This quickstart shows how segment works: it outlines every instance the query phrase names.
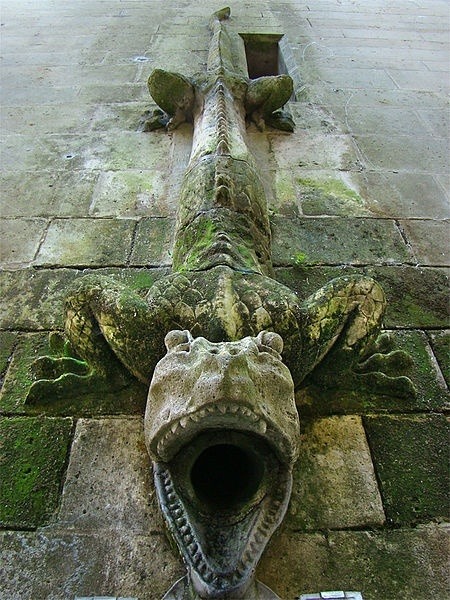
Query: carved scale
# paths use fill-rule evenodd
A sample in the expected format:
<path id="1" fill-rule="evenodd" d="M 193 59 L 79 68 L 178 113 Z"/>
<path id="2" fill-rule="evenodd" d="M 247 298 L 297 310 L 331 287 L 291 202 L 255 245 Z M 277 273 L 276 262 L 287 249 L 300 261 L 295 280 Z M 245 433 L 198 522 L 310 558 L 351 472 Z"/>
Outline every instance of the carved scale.
<path id="1" fill-rule="evenodd" d="M 162 512 L 186 564 L 187 575 L 170 589 L 164 600 L 207 598 L 262 600 L 278 597 L 254 577 L 254 570 L 268 540 L 284 516 L 290 495 L 293 464 L 298 456 L 299 426 L 293 390 L 308 378 L 324 388 L 344 385 L 352 389 L 377 389 L 378 393 L 401 395 L 414 393 L 410 379 L 385 375 L 404 353 L 390 352 L 385 337 L 377 340 L 385 307 L 384 291 L 371 279 L 359 276 L 337 278 L 302 303 L 292 291 L 272 278 L 269 219 L 264 189 L 246 141 L 246 121 L 288 129 L 291 121 L 280 109 L 292 95 L 292 80 L 286 75 L 249 80 L 244 57 L 243 40 L 228 27 L 229 8 L 213 14 L 207 72 L 190 78 L 156 69 L 149 78 L 150 93 L 165 113 L 157 112 L 147 128 L 162 126 L 173 129 L 186 120 L 194 123 L 192 151 L 180 194 L 172 274 L 157 281 L 143 297 L 108 277 L 84 276 L 66 298 L 66 345 L 59 345 L 61 355 L 37 359 L 34 367 L 37 379 L 27 395 L 30 403 L 126 387 L 133 377 L 150 386 L 145 417 L 146 444 L 154 463 L 155 481 Z"/>

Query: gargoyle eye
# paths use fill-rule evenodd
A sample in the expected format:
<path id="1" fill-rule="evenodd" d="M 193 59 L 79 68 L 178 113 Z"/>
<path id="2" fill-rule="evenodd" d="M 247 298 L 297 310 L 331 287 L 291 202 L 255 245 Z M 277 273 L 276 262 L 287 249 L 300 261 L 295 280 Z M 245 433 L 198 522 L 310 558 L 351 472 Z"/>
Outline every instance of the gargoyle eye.
<path id="1" fill-rule="evenodd" d="M 168 352 L 174 349 L 174 348 L 183 344 L 185 345 L 189 345 L 192 339 L 191 333 L 187 330 L 171 330 L 165 337 L 165 345 Z"/>
<path id="2" fill-rule="evenodd" d="M 263 331 L 258 334 L 257 339 L 257 344 L 260 351 L 267 351 L 269 349 L 273 350 L 279 354 L 281 354 L 283 350 L 283 341 L 282 337 L 278 334 L 274 332 Z"/>

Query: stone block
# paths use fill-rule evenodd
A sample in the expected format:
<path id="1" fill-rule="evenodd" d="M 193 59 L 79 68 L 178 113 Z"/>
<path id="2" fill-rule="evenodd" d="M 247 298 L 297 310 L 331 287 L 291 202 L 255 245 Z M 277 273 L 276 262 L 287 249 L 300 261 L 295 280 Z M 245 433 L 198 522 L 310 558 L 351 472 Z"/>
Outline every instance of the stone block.
<path id="1" fill-rule="evenodd" d="M 101 173 L 93 195 L 92 201 L 89 211 L 90 215 L 98 217 L 122 217 L 129 218 L 174 216 L 176 207 L 170 206 L 165 193 L 167 184 L 167 175 L 158 170 L 147 171 L 139 170 L 129 170 L 127 171 L 114 171 Z"/>
<path id="2" fill-rule="evenodd" d="M 449 221 L 410 220 L 408 221 L 401 221 L 400 224 L 410 245 L 412 251 L 417 263 L 422 265 L 441 266 L 448 266 L 450 263 L 450 225 Z"/>
<path id="3" fill-rule="evenodd" d="M 384 506 L 387 518 L 390 523 L 398 525 L 405 525 L 449 519 L 449 487 L 448 466 L 450 457 L 448 444 L 449 424 L 443 415 L 432 414 L 428 415 L 394 416 L 379 416 L 365 417 L 364 421 L 378 479 L 380 483 Z"/>
<path id="4" fill-rule="evenodd" d="M 174 240 L 174 220 L 166 218 L 151 218 L 141 220 L 137 228 L 136 235 L 130 260 L 131 265 L 145 265 L 170 266 L 172 262 L 172 251 Z"/>
<path id="5" fill-rule="evenodd" d="M 91 127 L 91 117 L 94 107 L 77 102 L 57 105 L 46 104 L 33 106 L 32 110 L 27 106 L 13 104 L 9 106 L 3 105 L 2 110 L 2 130 L 4 134 L 40 135 L 53 134 L 66 134 L 71 133 L 75 134 L 86 133 Z M 21 53 L 21 60 L 39 59 L 37 54 L 31 54 L 26 57 Z M 55 58 L 59 55 L 55 53 L 46 56 L 48 58 Z M 44 54 L 41 60 L 45 61 L 46 55 Z M 64 57 L 63 53 L 58 56 Z"/>
<path id="6" fill-rule="evenodd" d="M 444 190 L 444 186 L 439 185 L 432 175 L 412 172 L 387 172 L 368 171 L 351 175 L 358 185 L 360 194 L 365 200 L 371 211 L 385 217 L 408 219 L 412 218 L 433 219 L 442 219 L 450 217 L 450 209 L 448 199 Z"/>
<path id="7" fill-rule="evenodd" d="M 420 164 L 420 170 L 429 173 L 447 173 L 449 168 L 448 149 L 446 141 L 442 138 L 437 138 L 427 135 L 420 137 L 413 135 L 408 135 L 395 137 L 389 136 L 381 136 L 359 135 L 354 137 L 357 145 L 365 158 L 366 165 L 373 169 L 411 171 L 417 171 Z"/>
<path id="8" fill-rule="evenodd" d="M 438 363 L 447 385 L 450 387 L 450 331 L 446 330 L 447 331 L 431 332 L 428 333 L 433 352 L 437 359 Z"/>
<path id="9" fill-rule="evenodd" d="M 50 225 L 45 238 L 41 246 L 35 263 L 44 266 L 94 266 L 121 265 L 125 264 L 130 251 L 135 224 L 134 220 L 104 219 L 55 219 Z"/>
<path id="10" fill-rule="evenodd" d="M 148 170 L 153 169 L 164 169 L 169 162 L 171 142 L 171 135 L 158 136 L 158 144 L 150 143 L 148 135 L 142 132 L 132 131 L 116 131 L 97 135 L 85 140 L 82 155 L 84 168 L 105 171 L 136 169 Z"/>
<path id="11" fill-rule="evenodd" d="M 353 105 L 351 97 L 343 113 L 339 113 L 341 117 L 346 123 L 350 132 L 357 135 L 363 135 L 372 134 L 379 135 L 396 136 L 408 134 L 413 131 L 419 136 L 429 134 L 429 132 L 418 116 L 412 111 L 404 107 L 394 107 L 386 106 L 380 107 Z"/>
<path id="12" fill-rule="evenodd" d="M 0 245 L 0 260 L 3 264 L 5 268 L 12 267 L 21 267 L 30 264 L 34 259 L 47 226 L 47 221 L 43 219 L 0 219 L 0 235 L 2 242 Z"/>
<path id="13" fill-rule="evenodd" d="M 429 600 L 431 598 L 445 598 L 448 590 L 448 581 L 449 533 L 447 529 L 439 527 L 373 532 L 330 532 L 328 540 L 331 553 L 331 560 L 334 570 L 334 581 L 347 589 L 360 589 L 364 600 L 399 599 Z"/>
<path id="14" fill-rule="evenodd" d="M 150 535 L 156 532 L 163 534 L 163 526 L 154 491 L 151 463 L 145 447 L 142 418 L 109 418 L 104 419 L 80 419 L 77 424 L 75 433 L 56 526 L 66 531 L 87 532 L 97 532 L 107 530 L 137 535 Z"/>
<path id="15" fill-rule="evenodd" d="M 285 522 L 285 527 L 292 530 L 310 530 L 341 529 L 355 527 L 370 527 L 383 525 L 385 519 L 368 445 L 360 417 L 349 416 L 345 417 L 332 417 L 309 422 L 301 422 L 302 428 L 300 454 L 294 469 L 294 482 L 290 505 Z"/>
<path id="16" fill-rule="evenodd" d="M 2 417 L 0 421 L 0 436 L 2 440 L 2 460 L 0 464 L 0 524 L 4 527 L 20 529 L 33 528 L 48 522 L 57 507 L 69 446 L 71 439 L 72 419 L 54 419 L 42 417 Z"/>
<path id="17" fill-rule="evenodd" d="M 62 328 L 63 322 L 63 306 L 65 295 L 68 287 L 81 272 L 74 269 L 44 270 L 23 269 L 19 271 L 6 271 L 0 272 L 0 279 L 2 290 L 2 297 L 0 301 L 0 326 L 6 329 L 29 329 L 33 330 Z"/>
<path id="18" fill-rule="evenodd" d="M 1 532 L 1 544 L 2 578 L 0 582 L 0 596 L 13 600 L 35 600 L 39 598 L 50 598 L 54 600 L 71 600 L 77 596 L 91 596 L 94 590 L 97 595 L 145 598 L 149 600 L 159 600 L 175 580 L 184 574 L 180 560 L 173 555 L 166 538 L 158 534 L 146 536 L 115 531 L 113 524 L 110 530 L 99 533 L 53 532 L 48 528 L 39 532 L 27 532 L 13 531 Z"/>
<path id="19" fill-rule="evenodd" d="M 277 167 L 283 169 L 297 169 L 301 168 L 312 169 L 322 169 L 353 170 L 358 168 L 358 159 L 351 143 L 350 137 L 346 135 L 327 134 L 308 131 L 298 131 L 290 137 L 277 134 L 268 134 L 271 142 L 271 148 Z"/>
<path id="20" fill-rule="evenodd" d="M 297 219 L 282 217 L 273 217 L 271 222 L 273 233 L 273 261 L 276 266 L 299 264 L 357 264 L 396 263 L 409 260 L 410 256 L 407 248 L 394 222 L 382 220 L 356 218 L 334 219 Z"/>
<path id="21" fill-rule="evenodd" d="M 44 171 L 37 173 L 14 173 L 6 174 L 1 180 L 4 202 L 2 208 L 2 216 L 7 217 L 80 217 L 87 214 L 98 173 L 93 173 L 86 171 L 62 172 L 53 170 L 49 172 Z"/>
<path id="22" fill-rule="evenodd" d="M 422 600 L 447 597 L 448 583 L 449 530 L 436 525 L 411 529 L 368 531 L 330 531 L 325 534 L 286 533 L 276 534 L 267 549 L 259 565 L 257 573 L 260 579 L 283 598 L 297 598 L 302 593 L 307 594 L 315 590 L 359 590 L 365 600 L 397 599 Z"/>
<path id="23" fill-rule="evenodd" d="M 274 174 L 275 184 L 276 200 L 270 208 L 285 216 L 291 217 L 296 215 L 315 216 L 336 216 L 357 217 L 372 216 L 376 215 L 369 208 L 367 201 L 359 194 L 358 187 L 353 180 L 353 175 L 347 172 L 321 171 L 323 170 L 308 171 L 302 170 L 301 177 L 296 176 L 289 170 L 279 170 Z"/>

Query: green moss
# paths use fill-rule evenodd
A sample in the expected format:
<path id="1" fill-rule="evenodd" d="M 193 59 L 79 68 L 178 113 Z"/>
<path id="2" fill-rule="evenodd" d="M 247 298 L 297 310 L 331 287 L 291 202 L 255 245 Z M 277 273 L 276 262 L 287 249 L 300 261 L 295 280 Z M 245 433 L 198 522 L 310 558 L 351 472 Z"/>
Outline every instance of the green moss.
<path id="1" fill-rule="evenodd" d="M 308 257 L 306 253 L 300 251 L 293 256 L 293 261 L 295 265 L 300 266 L 304 264 L 304 263 L 308 261 Z"/>
<path id="2" fill-rule="evenodd" d="M 10 332 L 6 331 L 2 331 L 0 334 L 0 375 L 2 378 L 8 367 L 12 352 L 17 338 L 17 334 Z"/>
<path id="3" fill-rule="evenodd" d="M 1 458 L 0 463 L 0 522 L 2 526 L 23 528 L 36 527 L 47 523 L 57 507 L 62 479 L 72 432 L 72 419 L 59 419 L 28 417 L 17 417 L 0 419 Z"/>
<path id="4" fill-rule="evenodd" d="M 334 179 L 320 180 L 316 180 L 305 178 L 301 178 L 296 181 L 300 187 L 302 210 L 305 215 L 320 215 L 324 214 L 340 216 L 370 214 L 364 207 L 364 202 L 360 195 L 346 185 L 340 180 Z"/>
<path id="5" fill-rule="evenodd" d="M 365 417 L 365 425 L 377 475 L 380 482 L 384 506 L 388 520 L 392 523 L 402 525 L 445 519 L 450 517 L 448 499 L 449 494 L 448 477 L 449 452 L 448 441 L 449 426 L 447 421 L 443 415 L 433 414 L 427 415 Z"/>
<path id="6" fill-rule="evenodd" d="M 174 270 L 181 272 L 192 271 L 199 267 L 201 262 L 201 256 L 212 244 L 215 228 L 214 222 L 207 218 L 199 218 L 178 235 L 174 251 Z"/>
<path id="7" fill-rule="evenodd" d="M 49 353 L 48 337 L 48 333 L 39 333 L 35 334 L 22 334 L 19 338 L 2 390 L 0 400 L 0 410 L 4 413 L 23 413 L 26 409 L 24 405 L 27 392 L 33 381 L 30 369 L 32 362 L 38 357 Z"/>

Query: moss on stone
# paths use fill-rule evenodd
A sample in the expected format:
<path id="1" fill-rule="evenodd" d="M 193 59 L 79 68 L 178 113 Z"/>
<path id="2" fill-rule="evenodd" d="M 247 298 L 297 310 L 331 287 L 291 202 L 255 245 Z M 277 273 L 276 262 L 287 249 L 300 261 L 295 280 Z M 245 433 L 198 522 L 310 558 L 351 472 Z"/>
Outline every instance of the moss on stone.
<path id="1" fill-rule="evenodd" d="M 450 517 L 448 500 L 449 490 L 448 466 L 450 457 L 448 441 L 449 425 L 445 417 L 439 414 L 430 415 L 394 416 L 371 416 L 364 419 L 375 467 L 380 484 L 385 511 L 389 522 L 398 525 L 405 525 L 429 522 L 435 520 L 444 520 Z"/>
<path id="2" fill-rule="evenodd" d="M 18 335 L 12 332 L 5 331 L 1 331 L 0 334 L 0 386 L 3 382 L 3 378 L 8 367 L 9 363 L 15 343 Z"/>
<path id="3" fill-rule="evenodd" d="M 337 179 L 318 180 L 305 178 L 301 178 L 296 181 L 300 189 L 301 204 L 303 214 L 312 216 L 315 215 L 326 215 L 345 216 L 371 214 L 364 206 L 364 201 L 358 193 L 346 185 L 341 180 Z"/>
<path id="4" fill-rule="evenodd" d="M 0 464 L 0 525 L 9 527 L 24 528 L 37 527 L 48 522 L 57 506 L 72 430 L 72 418 L 58 419 L 31 417 L 0 418 L 0 434 L 2 450 Z"/>
<path id="5" fill-rule="evenodd" d="M 26 395 L 30 386 L 33 382 L 30 367 L 33 361 L 38 357 L 49 353 L 48 337 L 48 333 L 38 333 L 34 334 L 20 334 L 9 369 L 4 382 L 0 397 L 0 411 L 3 413 L 22 413 L 26 411 L 25 402 Z"/>
<path id="6" fill-rule="evenodd" d="M 207 218 L 199 218 L 183 231 L 178 234 L 174 251 L 174 270 L 181 272 L 191 271 L 199 268 L 201 261 L 201 254 L 210 247 L 213 239 L 215 227 L 213 221 Z"/>

